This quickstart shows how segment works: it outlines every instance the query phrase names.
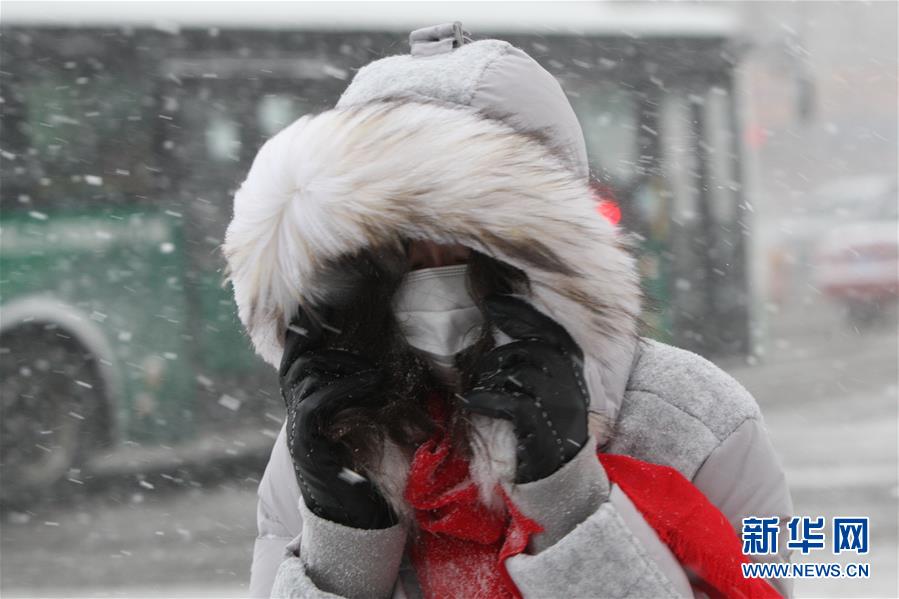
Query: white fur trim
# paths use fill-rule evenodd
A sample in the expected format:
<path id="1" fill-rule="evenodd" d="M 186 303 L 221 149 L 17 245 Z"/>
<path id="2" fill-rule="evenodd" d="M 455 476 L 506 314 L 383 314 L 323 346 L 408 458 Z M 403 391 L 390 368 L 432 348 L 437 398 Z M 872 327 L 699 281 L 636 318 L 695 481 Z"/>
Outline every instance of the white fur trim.
<path id="1" fill-rule="evenodd" d="M 496 492 L 498 484 L 508 484 L 514 481 L 517 460 L 516 455 L 517 440 L 511 422 L 474 414 L 472 421 L 474 432 L 471 442 L 472 457 L 469 468 L 472 479 L 478 486 L 481 502 L 493 510 L 501 506 L 501 496 Z"/>
<path id="2" fill-rule="evenodd" d="M 223 249 L 240 316 L 259 355 L 276 368 L 282 355 L 284 331 L 298 303 L 322 300 L 325 284 L 315 276 L 325 261 L 372 244 L 405 238 L 425 238 L 441 243 L 462 243 L 522 269 L 528 274 L 534 291 L 530 301 L 566 328 L 584 351 L 586 377 L 593 410 L 614 421 L 630 368 L 636 341 L 640 296 L 634 260 L 622 247 L 620 232 L 597 212 L 588 185 L 534 138 L 466 107 L 408 100 L 374 102 L 303 117 L 269 140 L 260 150 L 247 177 L 235 196 L 233 219 L 228 228 Z M 571 272 L 541 262 L 540 247 L 548 248 Z M 513 247 L 534 249 L 531 258 L 509 249 Z"/>
<path id="3" fill-rule="evenodd" d="M 413 522 L 410 505 L 404 500 L 404 494 L 411 462 L 411 458 L 398 446 L 388 438 L 384 443 L 377 467 L 368 469 L 366 473 L 375 483 L 378 489 L 394 510 L 402 522 Z"/>

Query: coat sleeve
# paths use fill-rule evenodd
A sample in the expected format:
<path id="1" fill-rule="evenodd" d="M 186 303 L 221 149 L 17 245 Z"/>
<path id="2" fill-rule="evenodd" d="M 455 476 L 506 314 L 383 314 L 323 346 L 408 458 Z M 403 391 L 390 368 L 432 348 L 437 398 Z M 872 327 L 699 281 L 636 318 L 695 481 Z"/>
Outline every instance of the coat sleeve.
<path id="1" fill-rule="evenodd" d="M 353 529 L 321 518 L 307 510 L 302 500 L 287 445 L 285 424 L 280 431 L 258 490 L 257 520 L 258 534 L 255 544 L 250 586 L 250 597 L 389 597 L 395 588 L 407 532 L 401 525 L 381 530 Z"/>
<path id="2" fill-rule="evenodd" d="M 572 596 L 579 597 L 692 597 L 691 588 L 685 573 L 673 555 L 616 485 L 610 485 L 604 469 L 596 457 L 595 444 L 592 439 L 581 452 L 560 470 L 545 479 L 512 487 L 510 496 L 522 513 L 540 523 L 545 531 L 532 539 L 527 552 L 506 560 L 507 570 L 524 597 Z"/>
<path id="3" fill-rule="evenodd" d="M 563 591 L 570 596 L 623 597 L 694 597 L 690 576 L 617 485 L 609 485 L 604 469 L 594 456 L 592 442 L 567 465 L 546 479 L 513 488 L 510 494 L 522 512 L 543 525 L 545 532 L 531 540 L 528 553 L 510 558 L 506 563 L 508 570 L 525 597 L 553 596 Z M 779 516 L 783 527 L 792 513 L 792 505 L 782 468 L 766 435 L 760 418 L 749 418 L 741 424 L 712 451 L 692 481 L 727 518 L 738 532 L 744 515 Z M 785 597 L 791 596 L 792 588 L 788 579 L 770 579 L 770 583 Z M 784 549 L 779 554 L 754 558 L 763 561 L 789 562 L 790 552 Z"/>
<path id="4" fill-rule="evenodd" d="M 285 558 L 276 573 L 271 596 L 290 598 L 386 598 L 394 595 L 408 531 L 401 524 L 385 529 L 372 530 L 351 528 L 322 518 L 310 511 L 301 500 L 299 505 L 305 524 L 304 530 L 284 548 Z"/>
<path id="5" fill-rule="evenodd" d="M 693 482 L 726 517 L 739 535 L 742 528 L 742 518 L 750 516 L 778 517 L 780 523 L 779 552 L 771 555 L 750 556 L 753 561 L 789 563 L 792 551 L 787 548 L 787 524 L 793 514 L 793 505 L 783 468 L 768 437 L 763 421 L 759 415 L 745 420 L 712 452 L 694 476 Z M 766 579 L 785 597 L 791 597 L 793 588 L 792 579 Z"/>

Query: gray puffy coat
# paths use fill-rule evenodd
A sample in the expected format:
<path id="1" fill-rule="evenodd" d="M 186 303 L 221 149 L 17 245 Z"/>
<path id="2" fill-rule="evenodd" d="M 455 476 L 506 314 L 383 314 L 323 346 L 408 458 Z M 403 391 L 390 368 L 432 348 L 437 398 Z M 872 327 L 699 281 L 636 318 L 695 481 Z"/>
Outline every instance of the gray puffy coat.
<path id="1" fill-rule="evenodd" d="M 791 501 L 781 466 L 771 447 L 756 402 L 735 380 L 695 354 L 637 337 L 640 295 L 634 260 L 624 248 L 622 233 L 597 214 L 586 180 L 586 157 L 576 120 L 557 82 L 525 54 L 503 42 L 487 39 L 441 54 L 389 57 L 362 69 L 335 109 L 301 119 L 264 144 L 237 195 L 224 247 L 240 318 L 260 355 L 276 368 L 281 358 L 284 332 L 297 301 L 320 301 L 328 287 L 320 268 L 330 259 L 387 241 L 414 237 L 466 245 L 524 270 L 531 281 L 533 305 L 564 325 L 584 351 L 586 378 L 591 399 L 591 439 L 604 450 L 674 467 L 689 479 L 723 512 L 738 532 L 744 515 L 791 517 Z M 479 423 L 491 444 L 474 452 L 473 469 L 483 490 L 502 482 L 521 510 L 545 527 L 526 552 L 507 561 L 509 572 L 525 597 L 640 597 L 693 596 L 690 577 L 617 486 L 610 484 L 590 445 L 566 466 L 546 479 L 518 486 L 509 483 L 514 466 L 514 437 L 504 423 Z M 250 595 L 310 597 L 417 596 L 418 586 L 404 556 L 408 530 L 404 522 L 385 530 L 355 530 L 315 517 L 301 501 L 282 428 L 259 488 L 258 523 Z M 386 454 L 380 468 L 368 473 L 396 505 L 400 503 L 407 463 Z M 773 583 L 787 595 L 787 584 Z M 788 560 L 785 552 L 769 559 Z"/>
<path id="2" fill-rule="evenodd" d="M 792 514 L 792 504 L 780 464 L 770 444 L 756 402 L 737 382 L 700 356 L 648 340 L 639 346 L 630 379 L 624 392 L 608 451 L 673 466 L 686 476 L 724 513 L 738 532 L 742 517 L 777 515 L 784 523 Z M 524 555 L 509 559 L 510 572 L 525 597 L 691 597 L 690 572 L 684 570 L 615 484 L 609 489 L 603 470 L 589 448 L 550 478 L 520 486 L 512 496 L 525 513 L 543 524 L 554 543 L 533 555 Z M 268 597 L 277 573 L 276 597 L 330 597 L 314 584 L 314 579 L 348 597 L 391 596 L 396 598 L 417 596 L 414 575 L 402 558 L 407 532 L 402 525 L 382 531 L 365 531 L 347 528 L 315 517 L 302 503 L 282 428 L 258 491 L 258 531 L 252 567 L 250 597 Z M 351 564 L 336 571 L 330 563 L 332 551 Z M 770 581 L 786 596 L 790 593 L 789 580 Z M 788 552 L 767 559 L 788 562 Z M 306 562 L 291 553 L 298 547 Z M 322 571 L 308 573 L 319 563 Z"/>

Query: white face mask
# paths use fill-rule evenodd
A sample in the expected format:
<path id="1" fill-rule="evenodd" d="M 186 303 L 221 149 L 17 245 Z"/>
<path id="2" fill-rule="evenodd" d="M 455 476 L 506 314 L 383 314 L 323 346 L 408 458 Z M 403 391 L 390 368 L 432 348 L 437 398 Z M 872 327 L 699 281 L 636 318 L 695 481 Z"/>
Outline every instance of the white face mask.
<path id="1" fill-rule="evenodd" d="M 445 382 L 452 384 L 456 383 L 457 375 L 454 366 L 454 356 L 472 345 L 478 338 L 483 320 L 482 314 L 476 305 L 467 288 L 467 264 L 422 269 L 410 272 L 402 280 L 393 298 L 393 307 L 400 327 L 408 343 L 422 354 L 430 362 L 436 375 Z"/>

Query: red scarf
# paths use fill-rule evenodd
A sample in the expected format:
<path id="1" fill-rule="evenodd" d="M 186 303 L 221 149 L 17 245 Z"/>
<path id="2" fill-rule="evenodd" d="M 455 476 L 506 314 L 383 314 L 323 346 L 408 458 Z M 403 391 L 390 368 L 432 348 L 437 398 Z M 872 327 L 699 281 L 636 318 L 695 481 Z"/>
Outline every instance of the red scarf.
<path id="1" fill-rule="evenodd" d="M 441 428 L 415 452 L 404 497 L 414 509 L 418 531 L 410 554 L 425 597 L 507 598 L 521 596 L 504 565 L 506 559 L 525 551 L 531 535 L 543 531 L 539 524 L 520 513 L 500 488 L 505 507 L 502 513 L 491 511 L 479 501 L 477 485 L 469 477 L 469 463 L 454 450 L 450 439 Z M 740 563 L 748 562 L 736 533 L 721 512 L 694 486 L 675 469 L 645 462 L 626 456 L 599 453 L 598 457 L 612 482 L 618 485 L 680 562 L 701 577 L 704 591 L 712 597 L 768 598 L 781 596 L 762 579 L 743 579 Z M 445 408 L 433 402 L 432 413 L 438 423 L 446 422 Z"/>

